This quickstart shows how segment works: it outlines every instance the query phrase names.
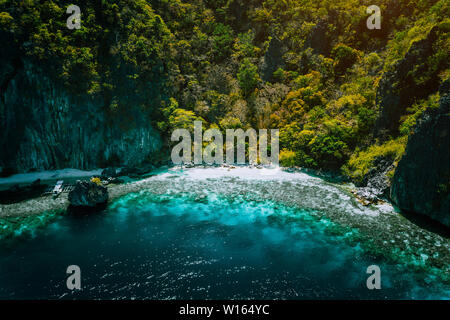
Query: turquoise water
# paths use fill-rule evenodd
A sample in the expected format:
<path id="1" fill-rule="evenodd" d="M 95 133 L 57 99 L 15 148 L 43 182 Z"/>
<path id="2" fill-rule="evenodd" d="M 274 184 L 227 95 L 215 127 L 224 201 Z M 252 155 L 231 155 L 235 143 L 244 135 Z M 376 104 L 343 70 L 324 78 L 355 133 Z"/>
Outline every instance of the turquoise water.
<path id="1" fill-rule="evenodd" d="M 65 215 L 45 227 L 34 231 L 32 236 L 22 237 L 0 248 L 0 299 L 33 299 L 37 298 L 64 299 L 314 299 L 412 299 L 449 298 L 449 289 L 430 276 L 416 273 L 365 252 L 359 244 L 352 241 L 358 231 L 338 227 L 328 220 L 318 217 L 317 212 L 292 208 L 268 201 L 247 201 L 237 198 L 226 198 L 211 193 L 202 197 L 186 194 L 158 196 L 146 191 L 127 195 L 117 200 L 104 212 L 82 216 Z M 82 290 L 71 292 L 66 287 L 66 267 L 77 264 L 81 269 Z M 382 290 L 367 290 L 367 267 L 375 264 L 381 267 Z"/>

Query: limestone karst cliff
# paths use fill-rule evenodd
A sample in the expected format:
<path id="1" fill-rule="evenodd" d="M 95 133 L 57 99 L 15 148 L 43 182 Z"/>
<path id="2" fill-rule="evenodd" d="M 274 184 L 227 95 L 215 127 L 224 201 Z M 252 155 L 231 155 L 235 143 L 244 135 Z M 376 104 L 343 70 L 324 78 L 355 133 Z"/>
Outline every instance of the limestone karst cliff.
<path id="1" fill-rule="evenodd" d="M 402 209 L 408 211 L 425 215 L 450 227 L 450 81 L 446 81 L 441 87 L 440 92 L 441 96 L 439 108 L 425 113 L 418 123 L 414 133 L 410 136 L 405 153 L 399 163 L 395 173 L 391 189 L 391 199 Z"/>
<path id="2" fill-rule="evenodd" d="M 26 61 L 21 61 L 7 81 L 3 78 L 0 106 L 0 150 L 0 167 L 7 168 L 20 172 L 71 167 L 83 169 L 89 169 L 114 165 L 135 166 L 151 160 L 160 149 L 162 143 L 159 133 L 151 126 L 151 118 L 136 106 L 129 104 L 126 117 L 109 115 L 104 109 L 104 101 L 101 96 L 74 95 L 58 82 L 48 77 L 42 69 Z"/>

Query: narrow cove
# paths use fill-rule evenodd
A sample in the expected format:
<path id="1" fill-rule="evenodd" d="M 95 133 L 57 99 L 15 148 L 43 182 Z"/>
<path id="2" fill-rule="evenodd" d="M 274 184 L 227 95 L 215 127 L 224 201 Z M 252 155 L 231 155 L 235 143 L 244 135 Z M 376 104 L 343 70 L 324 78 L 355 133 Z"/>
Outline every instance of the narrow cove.
<path id="1" fill-rule="evenodd" d="M 51 216 L 51 221 L 39 228 L 33 227 L 11 241 L 3 239 L 0 251 L 0 297 L 4 299 L 24 298 L 81 299 L 343 299 L 414 299 L 449 298 L 448 257 L 449 240 L 420 228 L 400 216 L 388 205 L 364 208 L 340 186 L 300 173 L 275 172 L 243 168 L 232 170 L 198 168 L 189 170 L 170 170 L 144 180 L 124 185 L 114 191 L 117 195 L 104 212 L 85 216 L 59 215 Z M 75 264 L 82 269 L 82 291 L 68 292 L 66 286 L 66 267 Z M 371 265 L 380 265 L 382 290 L 368 290 L 366 268 Z"/>

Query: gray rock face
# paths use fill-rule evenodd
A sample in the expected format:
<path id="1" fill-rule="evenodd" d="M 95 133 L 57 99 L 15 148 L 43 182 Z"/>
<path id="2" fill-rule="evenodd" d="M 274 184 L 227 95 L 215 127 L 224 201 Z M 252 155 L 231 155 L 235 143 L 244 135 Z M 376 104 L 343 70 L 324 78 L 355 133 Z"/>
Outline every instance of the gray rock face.
<path id="1" fill-rule="evenodd" d="M 445 225 L 450 227 L 450 80 L 442 85 L 440 90 L 441 98 L 439 109 L 426 113 L 418 123 L 414 133 L 409 139 L 405 153 L 396 170 L 391 190 L 391 198 L 401 209 L 425 215 Z"/>
<path id="2" fill-rule="evenodd" d="M 77 181 L 74 189 L 69 193 L 68 198 L 71 206 L 76 207 L 84 207 L 93 208 L 107 203 L 109 197 L 107 188 L 100 186 L 93 182 L 87 181 Z"/>
<path id="3" fill-rule="evenodd" d="M 264 56 L 261 68 L 262 77 L 264 81 L 271 81 L 273 78 L 273 73 L 280 68 L 285 68 L 285 63 L 283 59 L 283 55 L 286 50 L 285 46 L 283 44 L 277 37 L 273 37 L 270 42 L 269 46 Z"/>
<path id="4" fill-rule="evenodd" d="M 376 100 L 380 108 L 380 115 L 377 121 L 375 132 L 375 136 L 382 138 L 389 135 L 398 135 L 398 130 L 400 117 L 404 114 L 406 109 L 412 105 L 415 101 L 426 98 L 438 88 L 440 81 L 439 74 L 441 70 L 445 70 L 448 66 L 448 61 L 434 68 L 429 65 L 429 58 L 436 53 L 436 42 L 440 35 L 440 31 L 439 27 L 434 27 L 425 39 L 413 43 L 411 47 L 403 59 L 399 60 L 392 69 L 384 74 L 381 80 L 378 88 Z M 417 79 L 423 77 L 422 81 L 418 82 Z"/>
<path id="5" fill-rule="evenodd" d="M 26 61 L 16 64 L 6 61 L 7 67 L 0 67 L 1 84 L 0 99 L 0 148 L 0 166 L 21 172 L 25 172 L 31 169 L 40 170 L 67 168 L 91 169 L 100 167 L 125 165 L 137 166 L 152 157 L 162 147 L 161 139 L 157 131 L 150 126 L 150 117 L 140 110 L 138 103 L 134 103 L 132 95 L 126 97 L 126 92 L 122 93 L 120 99 L 128 101 L 126 114 L 108 114 L 106 110 L 108 106 L 103 97 L 71 94 L 63 85 L 51 79 L 36 66 Z"/>
<path id="6" fill-rule="evenodd" d="M 313 49 L 316 53 L 326 55 L 330 52 L 331 48 L 330 49 L 331 40 L 327 34 L 327 26 L 330 24 L 326 21 L 319 21 L 313 29 L 311 33 L 308 37 L 305 42 L 304 49 L 309 47 Z"/>
<path id="7" fill-rule="evenodd" d="M 389 198 L 389 194 L 391 183 L 388 177 L 389 172 L 394 169 L 394 160 L 389 158 L 384 157 L 380 157 L 375 159 L 373 167 L 369 171 L 364 178 L 362 185 L 363 187 L 359 188 L 356 192 L 357 195 L 362 198 L 374 203 L 381 199 Z"/>
<path id="8" fill-rule="evenodd" d="M 103 170 L 101 174 L 102 177 L 106 177 L 107 178 L 112 177 L 116 177 L 117 173 L 117 172 L 115 168 L 107 168 Z"/>

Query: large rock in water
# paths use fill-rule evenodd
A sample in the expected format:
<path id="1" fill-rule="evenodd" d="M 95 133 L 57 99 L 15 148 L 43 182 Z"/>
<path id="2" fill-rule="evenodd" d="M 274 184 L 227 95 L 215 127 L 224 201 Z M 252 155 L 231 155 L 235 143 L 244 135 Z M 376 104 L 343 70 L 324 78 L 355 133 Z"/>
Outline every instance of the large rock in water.
<path id="1" fill-rule="evenodd" d="M 107 203 L 109 197 L 107 188 L 100 186 L 93 182 L 89 181 L 77 181 L 75 188 L 69 193 L 68 198 L 71 206 L 76 207 L 81 207 L 94 208 L 103 205 Z"/>
<path id="2" fill-rule="evenodd" d="M 441 97 L 439 109 L 426 113 L 418 123 L 414 133 L 409 139 L 405 154 L 397 167 L 391 189 L 391 199 L 402 209 L 408 211 L 426 215 L 450 228 L 450 110 L 450 83 L 448 79 L 440 88 Z"/>

